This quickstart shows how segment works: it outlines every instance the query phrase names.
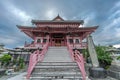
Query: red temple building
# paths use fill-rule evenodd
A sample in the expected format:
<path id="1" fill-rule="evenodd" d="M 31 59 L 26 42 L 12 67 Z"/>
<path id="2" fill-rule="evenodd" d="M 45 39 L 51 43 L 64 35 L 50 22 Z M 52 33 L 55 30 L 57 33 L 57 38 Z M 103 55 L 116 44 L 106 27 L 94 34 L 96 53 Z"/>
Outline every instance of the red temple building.
<path id="1" fill-rule="evenodd" d="M 29 61 L 29 65 L 27 73 L 27 79 L 34 80 L 56 80 L 60 79 L 67 80 L 87 80 L 86 77 L 87 76 L 84 67 L 84 60 L 80 50 L 87 48 L 87 43 L 82 41 L 89 35 L 96 30 L 98 26 L 88 27 L 81 27 L 84 23 L 84 21 L 82 20 L 65 20 L 58 15 L 57 17 L 56 17 L 52 20 L 32 20 L 32 25 L 33 23 L 34 27 L 17 25 L 18 28 L 27 35 L 33 39 L 33 42 L 29 43 L 31 44 L 25 43 L 24 48 L 25 49 L 30 49 L 35 50 L 31 52 L 31 53 Z M 79 74 L 76 74 L 77 73 Z"/>

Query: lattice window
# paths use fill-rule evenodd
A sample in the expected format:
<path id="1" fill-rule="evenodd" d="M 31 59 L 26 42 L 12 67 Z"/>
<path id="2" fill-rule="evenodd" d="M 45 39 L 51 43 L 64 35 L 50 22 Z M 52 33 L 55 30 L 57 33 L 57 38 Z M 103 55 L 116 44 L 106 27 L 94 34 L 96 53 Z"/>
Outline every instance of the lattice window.
<path id="1" fill-rule="evenodd" d="M 69 39 L 69 43 L 72 44 L 73 43 L 73 39 Z"/>
<path id="2" fill-rule="evenodd" d="M 41 43 L 41 39 L 39 39 L 38 38 L 37 43 Z"/>
<path id="3" fill-rule="evenodd" d="M 75 43 L 79 44 L 77 43 L 80 43 L 78 38 L 77 40 L 76 38 Z"/>
<path id="4" fill-rule="evenodd" d="M 43 39 L 43 43 L 46 43 L 47 39 Z"/>

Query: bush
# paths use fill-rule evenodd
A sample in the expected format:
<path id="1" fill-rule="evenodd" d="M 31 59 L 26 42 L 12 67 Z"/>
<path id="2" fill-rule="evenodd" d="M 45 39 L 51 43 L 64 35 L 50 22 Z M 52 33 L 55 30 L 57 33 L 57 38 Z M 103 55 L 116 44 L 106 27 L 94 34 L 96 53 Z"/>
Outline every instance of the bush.
<path id="1" fill-rule="evenodd" d="M 0 60 L 2 64 L 3 65 L 8 66 L 10 61 L 11 61 L 11 56 L 8 54 L 3 55 L 1 58 L 0 56 Z"/>
<path id="2" fill-rule="evenodd" d="M 96 51 L 98 59 L 100 66 L 106 69 L 108 69 L 111 64 L 112 60 L 112 57 L 111 57 L 109 52 L 106 52 L 107 47 L 103 46 L 95 46 Z M 84 51 L 83 49 L 83 54 L 86 59 L 88 63 L 92 61 L 91 60 L 89 56 L 90 56 L 89 53 L 89 52 L 86 48 Z"/>
<path id="3" fill-rule="evenodd" d="M 18 63 L 19 61 L 19 65 L 20 69 L 23 69 L 25 65 L 23 64 L 25 64 L 23 59 L 21 58 L 20 57 Z"/>
<path id="4" fill-rule="evenodd" d="M 117 60 L 120 60 L 120 56 L 119 57 L 118 55 Z"/>
<path id="5" fill-rule="evenodd" d="M 110 67 L 108 66 L 110 66 L 112 61 L 112 57 L 111 57 L 109 52 L 106 52 L 106 47 L 104 46 L 96 46 L 96 50 L 99 62 L 101 67 L 105 68 L 106 69 Z"/>

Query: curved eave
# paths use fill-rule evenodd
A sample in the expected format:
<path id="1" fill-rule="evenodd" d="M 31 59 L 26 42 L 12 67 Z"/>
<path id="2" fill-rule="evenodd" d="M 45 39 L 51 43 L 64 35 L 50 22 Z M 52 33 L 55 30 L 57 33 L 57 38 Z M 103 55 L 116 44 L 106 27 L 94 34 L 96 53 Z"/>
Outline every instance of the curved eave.
<path id="1" fill-rule="evenodd" d="M 78 28 L 82 30 L 82 29 L 85 30 L 91 30 L 93 32 L 100 26 L 95 26 L 93 27 L 86 27 Z"/>
<path id="2" fill-rule="evenodd" d="M 28 26 L 30 27 L 27 26 L 24 26 L 16 25 L 20 30 L 33 39 L 34 39 L 34 36 L 31 31 L 35 28 L 33 27 Z M 26 29 L 27 29 L 27 30 L 26 31 Z"/>
<path id="3" fill-rule="evenodd" d="M 19 29 L 27 28 L 31 28 L 31 29 L 36 27 L 31 26 L 28 26 L 16 25 Z"/>
<path id="4" fill-rule="evenodd" d="M 90 27 L 80 27 L 78 28 L 85 29 L 96 29 L 100 26 L 94 26 Z"/>

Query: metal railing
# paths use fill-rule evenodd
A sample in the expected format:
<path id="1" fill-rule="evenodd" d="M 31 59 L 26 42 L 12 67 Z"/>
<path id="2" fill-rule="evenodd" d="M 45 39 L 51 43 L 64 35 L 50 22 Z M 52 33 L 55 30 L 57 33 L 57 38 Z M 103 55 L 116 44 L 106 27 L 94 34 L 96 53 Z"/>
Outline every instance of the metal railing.
<path id="1" fill-rule="evenodd" d="M 49 43 L 48 41 L 43 47 L 42 51 L 37 50 L 33 52 L 30 56 L 29 64 L 27 74 L 26 78 L 27 76 L 27 79 L 29 79 L 34 68 L 38 61 L 42 61 L 46 52 L 47 52 Z"/>
<path id="2" fill-rule="evenodd" d="M 37 50 L 33 52 L 30 56 L 29 65 L 27 73 L 27 78 L 28 80 L 35 66 L 38 61 L 38 56 L 40 52 L 41 51 Z"/>
<path id="3" fill-rule="evenodd" d="M 72 58 L 72 60 L 76 62 L 81 72 L 83 79 L 84 80 L 86 80 L 86 74 L 84 64 L 84 59 L 82 54 L 80 54 L 80 52 L 76 50 L 74 52 L 73 50 L 69 43 L 67 43 L 68 50 Z"/>

